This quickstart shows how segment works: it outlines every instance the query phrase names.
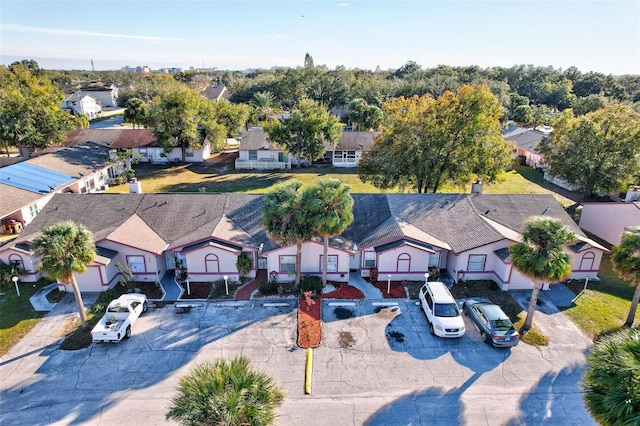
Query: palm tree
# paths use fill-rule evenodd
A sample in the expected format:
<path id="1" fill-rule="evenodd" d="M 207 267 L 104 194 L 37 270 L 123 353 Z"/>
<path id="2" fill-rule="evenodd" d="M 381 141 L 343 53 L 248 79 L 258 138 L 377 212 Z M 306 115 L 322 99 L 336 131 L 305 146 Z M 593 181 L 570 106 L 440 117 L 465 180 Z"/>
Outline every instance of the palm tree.
<path id="1" fill-rule="evenodd" d="M 511 256 L 513 266 L 521 273 L 532 280 L 533 288 L 526 318 L 521 330 L 526 333 L 531 327 L 540 289 L 543 282 L 556 282 L 565 280 L 571 274 L 571 257 L 562 250 L 575 241 L 576 235 L 563 225 L 559 220 L 547 217 L 531 217 L 526 221 L 522 231 L 522 242 L 509 246 L 509 252 Z"/>
<path id="2" fill-rule="evenodd" d="M 588 363 L 582 384 L 587 407 L 596 420 L 603 425 L 637 425 L 640 408 L 640 392 L 638 392 L 638 371 L 640 371 L 640 330 L 627 328 L 599 340 L 594 346 L 588 358 Z"/>
<path id="3" fill-rule="evenodd" d="M 269 117 L 275 110 L 274 104 L 275 100 L 274 96 L 271 92 L 268 91 L 264 92 L 255 92 L 250 102 L 251 106 L 253 106 L 257 116 L 258 122 L 262 119 L 268 119 Z"/>
<path id="4" fill-rule="evenodd" d="M 350 186 L 342 184 L 340 180 L 336 179 L 320 180 L 316 185 L 305 191 L 303 202 L 309 212 L 309 219 L 314 231 L 323 237 L 324 249 L 322 275 L 322 281 L 324 287 L 327 281 L 328 249 L 329 238 L 340 234 L 354 221 L 353 210 L 354 199 L 349 194 Z"/>
<path id="5" fill-rule="evenodd" d="M 262 221 L 268 236 L 283 246 L 295 244 L 297 248 L 295 268 L 295 285 L 299 286 L 302 252 L 302 243 L 312 240 L 312 230 L 308 220 L 308 214 L 302 202 L 302 195 L 299 190 L 302 185 L 299 181 L 295 180 L 277 185 L 265 196 Z"/>
<path id="6" fill-rule="evenodd" d="M 252 368 L 246 357 L 237 357 L 229 361 L 218 359 L 213 363 L 198 364 L 187 376 L 180 378 L 178 394 L 173 398 L 171 407 L 165 418 L 175 420 L 187 425 L 266 425 L 273 424 L 275 420 L 275 409 L 285 400 L 285 393 L 268 375 Z"/>
<path id="7" fill-rule="evenodd" d="M 78 225 L 71 221 L 56 224 L 42 229 L 42 234 L 32 241 L 31 248 L 35 251 L 38 261 L 38 270 L 48 277 L 58 280 L 65 284 L 70 284 L 73 289 L 77 306 L 79 312 L 83 330 L 88 330 L 87 318 L 82 299 L 75 277 L 73 272 L 83 273 L 96 256 L 92 233 L 82 225 Z"/>
<path id="8" fill-rule="evenodd" d="M 612 248 L 611 261 L 615 270 L 621 279 L 629 281 L 636 286 L 632 300 L 631 307 L 624 326 L 630 327 L 633 325 L 638 304 L 640 297 L 640 227 L 633 227 L 623 233 L 620 244 Z"/>

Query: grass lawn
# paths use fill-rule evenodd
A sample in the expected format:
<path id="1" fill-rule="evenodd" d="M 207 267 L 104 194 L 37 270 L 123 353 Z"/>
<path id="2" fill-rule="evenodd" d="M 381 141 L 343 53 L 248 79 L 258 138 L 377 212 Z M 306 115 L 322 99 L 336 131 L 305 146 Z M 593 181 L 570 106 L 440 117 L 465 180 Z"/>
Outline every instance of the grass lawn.
<path id="1" fill-rule="evenodd" d="M 572 319 L 584 333 L 593 338 L 619 330 L 625 322 L 630 309 L 632 296 L 635 289 L 632 285 L 620 279 L 612 267 L 609 254 L 603 257 L 600 267 L 599 275 L 601 281 L 589 281 L 587 290 L 583 292 L 584 280 L 569 281 L 567 285 L 578 296 L 573 306 L 564 310 L 564 313 Z M 635 327 L 640 326 L 640 318 L 636 313 Z"/>
<path id="2" fill-rule="evenodd" d="M 4 356 L 15 344 L 31 330 L 47 312 L 36 312 L 28 299 L 43 287 L 51 283 L 51 280 L 40 280 L 35 283 L 19 283 L 20 291 L 21 295 L 18 297 L 13 284 L 2 288 L 2 293 L 4 293 L 0 298 L 0 356 Z"/>

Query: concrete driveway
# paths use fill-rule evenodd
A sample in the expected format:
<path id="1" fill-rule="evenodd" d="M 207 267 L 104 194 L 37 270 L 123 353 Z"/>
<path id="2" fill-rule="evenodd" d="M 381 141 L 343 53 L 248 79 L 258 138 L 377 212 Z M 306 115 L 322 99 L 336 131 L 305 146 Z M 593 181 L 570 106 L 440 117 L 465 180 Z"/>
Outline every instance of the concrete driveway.
<path id="1" fill-rule="evenodd" d="M 522 344 L 510 350 L 496 349 L 482 343 L 479 334 L 468 321 L 468 334 L 461 339 L 446 340 L 430 336 L 424 315 L 414 301 L 397 300 L 391 305 L 373 301 L 323 301 L 323 345 L 314 351 L 312 395 L 304 395 L 304 351 L 296 347 L 296 304 L 292 299 L 287 306 L 261 301 L 205 303 L 187 313 L 180 313 L 171 305 L 151 309 L 135 323 L 132 339 L 116 344 L 95 344 L 83 350 L 68 352 L 57 349 L 64 322 L 73 317 L 73 301 L 70 294 L 24 339 L 0 360 L 0 424 L 21 424 L 154 425 L 166 423 L 165 416 L 179 379 L 195 364 L 222 356 L 245 355 L 282 385 L 288 397 L 278 412 L 281 425 L 429 425 L 433 424 L 500 425 L 539 424 L 586 425 L 595 424 L 585 409 L 578 386 L 590 342 L 560 313 L 549 315 L 539 312 L 534 320 L 551 338 L 551 344 L 541 350 Z"/>

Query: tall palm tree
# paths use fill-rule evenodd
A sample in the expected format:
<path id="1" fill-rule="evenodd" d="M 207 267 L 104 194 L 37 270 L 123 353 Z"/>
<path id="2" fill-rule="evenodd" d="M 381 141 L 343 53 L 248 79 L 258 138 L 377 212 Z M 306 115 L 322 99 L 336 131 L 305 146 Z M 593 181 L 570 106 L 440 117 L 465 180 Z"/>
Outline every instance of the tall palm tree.
<path id="1" fill-rule="evenodd" d="M 262 119 L 268 119 L 270 115 L 275 112 L 275 98 L 273 94 L 268 91 L 263 92 L 255 92 L 250 103 L 253 107 L 255 111 L 257 116 L 258 122 Z"/>
<path id="2" fill-rule="evenodd" d="M 640 393 L 638 389 L 638 371 L 640 371 L 640 360 L 638 356 L 640 352 L 640 330 L 627 328 L 598 340 L 594 346 L 588 358 L 588 363 L 582 384 L 587 407 L 596 420 L 603 425 L 635 425 L 639 424 L 640 400 Z"/>
<path id="3" fill-rule="evenodd" d="M 73 272 L 83 273 L 96 256 L 92 233 L 82 225 L 78 225 L 71 221 L 56 224 L 42 229 L 42 234 L 32 241 L 31 248 L 35 251 L 38 261 L 38 270 L 49 277 L 71 285 L 73 289 L 77 306 L 79 312 L 83 330 L 88 330 L 87 318 L 82 299 L 75 277 Z"/>
<path id="4" fill-rule="evenodd" d="M 178 393 L 173 399 L 172 404 L 165 418 L 175 420 L 187 425 L 199 426 L 204 425 L 269 425 L 275 422 L 275 409 L 285 400 L 285 392 L 266 374 L 251 367 L 248 359 L 244 357 L 237 357 L 229 361 L 220 358 L 213 363 L 198 364 L 187 376 L 180 378 Z"/>
<path id="5" fill-rule="evenodd" d="M 302 201 L 302 194 L 299 190 L 302 185 L 299 181 L 295 180 L 277 185 L 265 195 L 262 221 L 268 235 L 280 245 L 285 246 L 295 244 L 297 248 L 295 268 L 295 283 L 297 287 L 300 283 L 300 274 L 303 243 L 312 240 L 312 229 L 309 223 L 308 214 Z"/>
<path id="6" fill-rule="evenodd" d="M 611 261 L 615 270 L 622 279 L 629 281 L 636 286 L 632 300 L 631 307 L 624 326 L 630 327 L 633 325 L 638 304 L 640 297 L 640 227 L 632 227 L 627 231 L 623 232 L 620 244 L 612 248 Z"/>
<path id="7" fill-rule="evenodd" d="M 322 275 L 322 282 L 324 287 L 327 281 L 328 249 L 329 238 L 340 234 L 354 221 L 353 210 L 354 199 L 349 194 L 350 186 L 341 184 L 343 183 L 337 179 L 320 180 L 315 186 L 308 188 L 305 192 L 303 202 L 309 212 L 309 219 L 314 231 L 323 237 L 324 249 Z"/>
<path id="8" fill-rule="evenodd" d="M 522 231 L 522 241 L 509 246 L 509 252 L 511 256 L 513 266 L 521 273 L 533 281 L 533 288 L 526 318 L 521 330 L 524 332 L 529 330 L 532 324 L 539 292 L 543 282 L 556 282 L 565 280 L 571 273 L 571 258 L 563 249 L 575 241 L 576 235 L 563 225 L 559 220 L 547 217 L 531 217 L 526 221 Z"/>

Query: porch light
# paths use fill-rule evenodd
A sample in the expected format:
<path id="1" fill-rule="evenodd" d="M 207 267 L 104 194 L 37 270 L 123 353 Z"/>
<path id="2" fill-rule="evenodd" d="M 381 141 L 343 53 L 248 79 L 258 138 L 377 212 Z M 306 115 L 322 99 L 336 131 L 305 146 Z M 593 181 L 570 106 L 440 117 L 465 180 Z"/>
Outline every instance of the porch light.
<path id="1" fill-rule="evenodd" d="M 228 296 L 229 295 L 228 282 L 228 276 L 226 275 L 225 274 L 223 278 L 225 282 L 226 295 Z"/>
<path id="2" fill-rule="evenodd" d="M 19 289 L 18 284 L 19 277 L 17 276 L 13 276 L 11 279 L 13 282 L 15 286 L 18 298 L 19 296 L 20 298 L 20 293 Z"/>

